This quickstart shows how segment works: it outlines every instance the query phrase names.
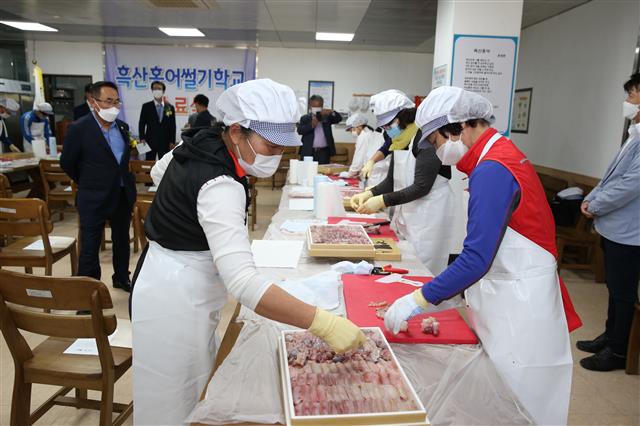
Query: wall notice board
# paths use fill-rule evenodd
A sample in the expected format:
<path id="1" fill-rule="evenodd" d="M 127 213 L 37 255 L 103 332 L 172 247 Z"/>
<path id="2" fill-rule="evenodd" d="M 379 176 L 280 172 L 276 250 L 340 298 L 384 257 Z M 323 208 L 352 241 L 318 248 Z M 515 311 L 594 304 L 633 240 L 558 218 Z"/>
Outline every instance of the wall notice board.
<path id="1" fill-rule="evenodd" d="M 312 95 L 317 95 L 322 97 L 324 101 L 323 108 L 334 109 L 334 89 L 335 83 L 332 81 L 319 81 L 310 80 L 308 83 L 308 100 Z"/>

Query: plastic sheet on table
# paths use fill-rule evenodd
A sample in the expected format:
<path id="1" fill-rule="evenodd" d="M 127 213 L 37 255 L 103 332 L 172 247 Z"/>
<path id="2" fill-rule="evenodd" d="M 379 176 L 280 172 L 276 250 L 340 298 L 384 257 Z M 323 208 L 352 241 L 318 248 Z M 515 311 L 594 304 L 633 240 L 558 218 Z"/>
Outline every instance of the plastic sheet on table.
<path id="1" fill-rule="evenodd" d="M 437 345 L 391 344 L 395 354 L 427 410 L 431 425 L 532 425 L 531 418 L 502 380 L 485 352 L 478 345 Z M 197 404 L 187 421 L 209 424 L 229 424 L 245 422 L 267 423 L 284 422 L 277 354 L 277 341 L 280 330 L 291 327 L 264 320 L 252 312 L 244 309 L 244 326 L 234 348 L 209 383 L 206 398 Z"/>

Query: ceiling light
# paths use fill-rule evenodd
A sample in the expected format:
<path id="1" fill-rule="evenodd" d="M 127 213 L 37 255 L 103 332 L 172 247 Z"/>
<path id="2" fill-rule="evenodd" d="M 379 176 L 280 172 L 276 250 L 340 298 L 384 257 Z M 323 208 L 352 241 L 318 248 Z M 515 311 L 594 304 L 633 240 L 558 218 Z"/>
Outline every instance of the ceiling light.
<path id="1" fill-rule="evenodd" d="M 316 32 L 316 40 L 321 41 L 337 41 L 348 42 L 352 41 L 354 37 L 354 33 L 334 33 L 320 32 Z"/>
<path id="2" fill-rule="evenodd" d="M 19 29 L 25 31 L 38 31 L 57 32 L 58 30 L 54 28 L 38 23 L 32 22 L 8 21 L 0 21 L 0 23 Z"/>
<path id="3" fill-rule="evenodd" d="M 196 28 L 180 28 L 162 27 L 158 27 L 159 30 L 163 32 L 169 36 L 176 37 L 203 37 L 206 35 Z"/>

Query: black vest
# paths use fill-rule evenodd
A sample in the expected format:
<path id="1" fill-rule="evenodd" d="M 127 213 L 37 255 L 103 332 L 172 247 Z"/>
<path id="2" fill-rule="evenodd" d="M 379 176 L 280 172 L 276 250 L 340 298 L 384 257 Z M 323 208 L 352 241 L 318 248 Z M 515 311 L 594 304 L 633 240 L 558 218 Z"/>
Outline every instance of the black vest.
<path id="1" fill-rule="evenodd" d="M 209 247 L 205 234 L 198 220 L 197 209 L 197 196 L 204 183 L 223 175 L 230 176 L 243 185 L 247 199 L 247 209 L 249 204 L 249 195 L 247 179 L 237 175 L 234 162 L 221 138 L 222 128 L 219 126 L 198 132 L 192 140 L 186 141 L 173 151 L 173 157 L 163 177 L 145 221 L 145 232 L 149 240 L 155 241 L 165 248 L 178 251 L 207 251 Z"/>

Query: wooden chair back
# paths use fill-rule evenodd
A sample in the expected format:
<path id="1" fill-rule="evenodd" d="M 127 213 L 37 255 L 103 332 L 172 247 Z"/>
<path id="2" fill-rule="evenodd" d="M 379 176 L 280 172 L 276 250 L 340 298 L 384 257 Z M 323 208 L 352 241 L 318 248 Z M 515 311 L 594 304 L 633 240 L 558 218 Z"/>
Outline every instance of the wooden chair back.
<path id="1" fill-rule="evenodd" d="M 55 189 L 62 190 L 67 187 L 71 187 L 71 191 L 61 195 L 65 198 L 72 200 L 75 199 L 77 189 L 75 184 L 71 178 L 62 170 L 59 160 L 55 160 L 41 159 L 39 163 L 39 168 L 45 191 L 45 196 L 49 199 L 51 191 Z"/>
<path id="2" fill-rule="evenodd" d="M 146 218 L 148 211 L 151 206 L 152 202 L 147 200 L 137 200 L 134 206 L 134 230 L 139 242 L 140 247 L 144 247 L 147 243 L 147 241 L 144 229 L 144 222 Z"/>
<path id="3" fill-rule="evenodd" d="M 104 284 L 94 279 L 84 277 L 56 278 L 24 274 L 0 269 L 0 304 L 1 328 L 10 351 L 15 360 L 21 363 L 33 357 L 30 347 L 19 330 L 53 337 L 68 338 L 96 338 L 99 355 L 103 369 L 113 366 L 113 360 L 107 336 L 115 332 L 117 321 L 114 312 L 103 312 L 104 309 L 112 309 L 113 305 L 109 292 Z M 75 315 L 80 310 L 90 311 L 92 315 Z M 56 313 L 52 315 L 51 310 L 72 311 L 67 314 Z"/>
<path id="4" fill-rule="evenodd" d="M 0 198 L 12 198 L 13 195 L 10 182 L 7 176 L 3 174 L 0 174 Z"/>
<path id="5" fill-rule="evenodd" d="M 0 234 L 10 238 L 25 237 L 34 237 L 39 236 L 43 239 L 44 249 L 47 256 L 51 256 L 51 248 L 48 236 L 53 230 L 53 225 L 50 219 L 48 209 L 46 204 L 43 200 L 35 199 L 0 198 Z"/>
<path id="6" fill-rule="evenodd" d="M 330 158 L 331 163 L 341 164 L 348 165 L 348 161 L 349 153 L 348 149 L 344 147 L 336 147 L 336 154 Z"/>
<path id="7" fill-rule="evenodd" d="M 153 181 L 150 174 L 151 170 L 155 163 L 154 161 L 133 160 L 129 162 L 129 167 L 132 174 L 134 175 L 136 183 L 153 183 Z"/>

